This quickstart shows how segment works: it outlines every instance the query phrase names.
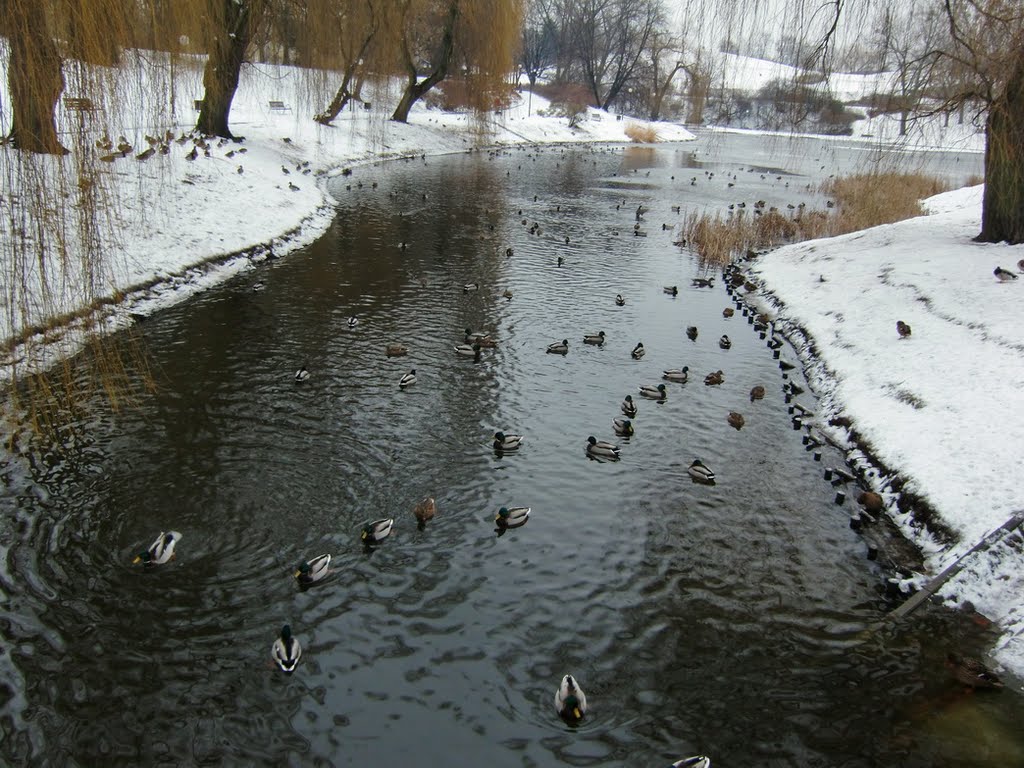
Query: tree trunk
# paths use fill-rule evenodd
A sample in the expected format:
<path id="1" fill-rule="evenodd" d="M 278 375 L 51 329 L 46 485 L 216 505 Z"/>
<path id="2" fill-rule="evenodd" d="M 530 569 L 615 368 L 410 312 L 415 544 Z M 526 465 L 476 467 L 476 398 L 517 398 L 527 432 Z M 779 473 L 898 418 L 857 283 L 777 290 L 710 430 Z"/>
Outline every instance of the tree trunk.
<path id="1" fill-rule="evenodd" d="M 68 150 L 61 144 L 56 131 L 55 108 L 65 85 L 59 52 L 47 29 L 44 11 L 38 0 L 9 0 L 5 3 L 4 26 L 10 41 L 8 84 L 11 97 L 11 128 L 8 139 L 16 148 L 42 154 L 67 154 Z"/>
<path id="2" fill-rule="evenodd" d="M 229 138 L 234 138 L 229 128 L 229 119 L 231 104 L 238 84 L 241 65 L 251 37 L 253 3 L 249 0 L 219 0 L 220 18 L 213 20 L 217 27 L 204 71 L 203 81 L 205 90 L 202 105 L 196 126 L 197 131 L 204 135 L 213 135 Z"/>
<path id="3" fill-rule="evenodd" d="M 983 242 L 1007 242 L 1011 244 L 1024 243 L 1024 156 L 1024 46 L 1014 52 L 1011 73 L 1002 93 L 991 103 L 986 127 L 985 186 L 982 210 L 982 230 L 976 239 Z"/>
<path id="4" fill-rule="evenodd" d="M 430 75 L 419 83 L 415 63 L 407 47 L 403 42 L 403 48 L 408 74 L 407 86 L 392 116 L 393 121 L 407 123 L 412 105 L 437 84 L 447 77 L 449 67 L 454 54 L 454 31 L 459 12 L 459 0 L 452 0 L 449 6 L 442 37 L 439 59 Z"/>

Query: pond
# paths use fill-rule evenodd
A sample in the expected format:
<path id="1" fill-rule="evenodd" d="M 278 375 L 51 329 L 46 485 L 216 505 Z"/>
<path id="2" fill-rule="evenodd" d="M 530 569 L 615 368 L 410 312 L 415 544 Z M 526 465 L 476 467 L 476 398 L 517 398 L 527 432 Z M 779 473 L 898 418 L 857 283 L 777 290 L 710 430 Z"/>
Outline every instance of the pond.
<path id="1" fill-rule="evenodd" d="M 865 153 L 839 145 L 712 134 L 686 146 L 519 149 L 380 164 L 334 180 L 339 216 L 326 237 L 305 251 L 273 261 L 139 325 L 159 390 L 116 414 L 97 408 L 67 428 L 64 448 L 5 458 L 2 466 L 3 634 L 0 756 L 12 765 L 191 764 L 346 765 L 653 766 L 703 752 L 718 766 L 1002 766 L 1024 763 L 1023 705 L 1016 692 L 965 695 L 942 666 L 948 650 L 982 653 L 994 636 L 962 616 L 927 607 L 899 626 L 876 630 L 891 603 L 882 591 L 890 566 L 872 560 L 822 470 L 843 463 L 835 449 L 807 450 L 783 396 L 792 382 L 807 390 L 798 369 L 785 374 L 763 340 L 726 294 L 720 275 L 709 289 L 691 281 L 712 275 L 674 242 L 673 226 L 690 207 L 757 199 L 822 207 L 816 180 L 863 164 Z M 558 719 L 552 701 L 560 677 L 573 673 L 588 696 L 589 712 L 576 728 Z M 160 531 L 182 532 L 173 562 L 146 570 L 130 562 Z M 272 666 L 270 646 L 288 622 L 304 651 L 292 677 Z M 333 573 L 324 582 L 300 591 L 292 575 L 301 560 L 331 552 Z M 668 382 L 665 402 L 642 399 L 637 387 L 662 383 L 662 370 L 686 365 L 689 382 Z M 634 437 L 615 438 L 611 426 L 627 393 L 638 401 Z M 930 155 L 921 160 L 953 175 L 978 172 L 980 158 Z M 393 516 L 393 535 L 371 549 L 359 542 L 365 522 Z M 468 329 L 494 334 L 479 361 L 454 353 Z M 591 460 L 583 448 L 589 435 L 620 443 L 621 461 Z M 528 524 L 505 532 L 493 525 L 500 506 L 531 506 Z M 496 454 L 491 445 L 496 430 L 526 435 L 520 450 Z M 716 472 L 715 486 L 692 483 L 686 468 L 698 456 Z M 420 530 L 411 510 L 425 496 L 436 497 L 438 516 Z M 408 356 L 386 357 L 388 343 L 408 346 Z M 568 354 L 545 354 L 548 344 L 564 339 Z M 726 423 L 730 410 L 745 415 L 741 431 Z M 583 335 L 601 331 L 604 345 L 583 345 Z M 398 380 L 413 368 L 418 381 L 402 391 Z M 725 382 L 707 387 L 704 376 L 719 369 Z M 753 386 L 765 386 L 766 399 L 750 401 Z M 814 398 L 806 391 L 796 399 L 813 412 Z"/>

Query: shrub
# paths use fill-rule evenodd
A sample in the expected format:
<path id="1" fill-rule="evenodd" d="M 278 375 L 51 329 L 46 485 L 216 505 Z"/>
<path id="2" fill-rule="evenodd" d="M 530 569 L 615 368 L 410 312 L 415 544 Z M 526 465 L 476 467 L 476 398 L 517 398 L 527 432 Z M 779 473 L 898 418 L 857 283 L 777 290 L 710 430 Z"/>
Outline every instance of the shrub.
<path id="1" fill-rule="evenodd" d="M 633 122 L 629 122 L 625 129 L 625 134 L 631 141 L 641 143 L 653 143 L 658 141 L 657 133 L 652 126 Z"/>

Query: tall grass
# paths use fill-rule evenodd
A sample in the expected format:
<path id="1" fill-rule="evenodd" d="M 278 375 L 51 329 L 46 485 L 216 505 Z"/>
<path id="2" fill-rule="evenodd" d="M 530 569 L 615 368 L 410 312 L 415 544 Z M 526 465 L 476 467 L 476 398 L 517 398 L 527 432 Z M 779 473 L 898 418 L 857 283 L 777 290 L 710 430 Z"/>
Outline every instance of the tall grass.
<path id="1" fill-rule="evenodd" d="M 630 121 L 624 129 L 625 134 L 631 141 L 639 143 L 654 143 L 658 141 L 658 136 L 656 131 L 652 126 Z"/>
<path id="2" fill-rule="evenodd" d="M 830 206 L 816 210 L 804 208 L 755 210 L 747 208 L 731 212 L 728 216 L 692 213 L 684 219 L 681 229 L 682 238 L 704 263 L 723 266 L 748 252 L 806 240 L 843 234 L 922 215 L 921 199 L 946 191 L 947 187 L 940 179 L 918 173 L 879 172 L 828 180 L 819 187 L 819 191 L 830 198 Z"/>

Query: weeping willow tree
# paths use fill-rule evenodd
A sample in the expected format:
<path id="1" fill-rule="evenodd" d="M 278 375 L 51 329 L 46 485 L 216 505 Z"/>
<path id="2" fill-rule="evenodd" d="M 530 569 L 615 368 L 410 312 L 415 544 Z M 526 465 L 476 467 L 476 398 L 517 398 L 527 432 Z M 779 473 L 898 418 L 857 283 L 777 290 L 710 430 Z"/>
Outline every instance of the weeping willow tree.
<path id="1" fill-rule="evenodd" d="M 513 68 L 523 16 L 521 0 L 400 0 L 396 11 L 400 37 L 397 50 L 398 66 L 407 83 L 391 118 L 396 122 L 407 122 L 411 107 L 429 91 L 450 76 L 453 67 L 461 66 L 471 86 L 468 91 L 475 101 L 473 107 L 482 111 L 492 107 L 494 97 Z"/>

